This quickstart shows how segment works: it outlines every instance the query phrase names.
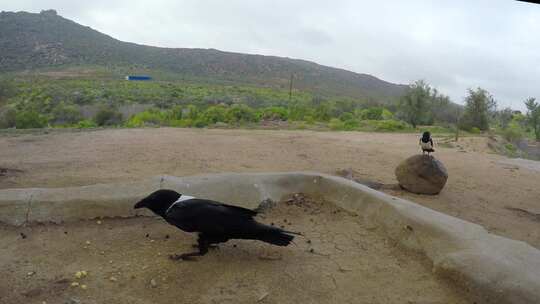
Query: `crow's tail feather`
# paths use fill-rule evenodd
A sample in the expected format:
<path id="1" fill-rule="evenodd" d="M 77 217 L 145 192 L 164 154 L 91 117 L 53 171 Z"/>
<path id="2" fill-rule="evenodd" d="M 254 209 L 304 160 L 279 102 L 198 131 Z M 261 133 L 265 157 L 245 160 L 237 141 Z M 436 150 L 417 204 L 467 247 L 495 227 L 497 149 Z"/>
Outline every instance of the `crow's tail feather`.
<path id="1" fill-rule="evenodd" d="M 277 229 L 273 230 L 269 230 L 265 232 L 258 235 L 258 239 L 265 242 L 275 245 L 280 246 L 286 246 L 290 244 L 294 238 L 294 236 L 286 233 L 285 232 L 285 231 L 280 230 Z"/>

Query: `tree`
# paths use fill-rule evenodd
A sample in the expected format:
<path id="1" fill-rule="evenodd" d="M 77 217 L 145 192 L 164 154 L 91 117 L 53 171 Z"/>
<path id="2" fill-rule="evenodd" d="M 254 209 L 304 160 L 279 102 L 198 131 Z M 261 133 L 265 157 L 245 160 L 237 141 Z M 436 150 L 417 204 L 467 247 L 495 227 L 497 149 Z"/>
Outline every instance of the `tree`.
<path id="1" fill-rule="evenodd" d="M 499 123 L 502 129 L 506 129 L 511 121 L 512 121 L 513 115 L 513 111 L 512 109 L 507 107 L 507 108 L 504 109 L 499 111 L 498 110 L 496 116 Z"/>
<path id="2" fill-rule="evenodd" d="M 496 108 L 496 102 L 491 94 L 487 91 L 481 88 L 477 88 L 476 90 L 468 89 L 468 95 L 465 99 L 466 104 L 464 116 L 462 120 L 462 126 L 466 129 L 478 128 L 480 130 L 484 131 L 489 129 L 489 118 Z"/>
<path id="3" fill-rule="evenodd" d="M 427 83 L 422 80 L 419 80 L 409 86 L 405 94 L 401 97 L 399 105 L 401 115 L 405 121 L 411 124 L 414 128 L 428 119 L 430 114 L 430 105 L 432 97 L 432 88 Z"/>
<path id="4" fill-rule="evenodd" d="M 535 134 L 536 141 L 540 141 L 540 103 L 537 103 L 535 98 L 529 97 L 531 98 L 526 99 L 524 103 L 527 108 L 527 121 L 528 125 L 532 128 Z"/>

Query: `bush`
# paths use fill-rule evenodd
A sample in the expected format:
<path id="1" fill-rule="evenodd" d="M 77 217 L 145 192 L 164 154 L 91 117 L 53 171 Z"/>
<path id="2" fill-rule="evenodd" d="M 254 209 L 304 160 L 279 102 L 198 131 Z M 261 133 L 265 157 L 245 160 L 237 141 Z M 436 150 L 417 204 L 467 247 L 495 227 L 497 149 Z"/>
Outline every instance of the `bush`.
<path id="1" fill-rule="evenodd" d="M 98 126 L 117 125 L 121 123 L 122 121 L 122 114 L 119 112 L 114 108 L 106 107 L 102 107 L 96 114 L 94 118 L 94 120 Z"/>
<path id="2" fill-rule="evenodd" d="M 151 125 L 158 126 L 165 125 L 167 121 L 167 113 L 161 111 L 158 109 L 152 108 L 136 114 L 131 117 L 126 123 L 126 127 L 141 127 Z"/>
<path id="3" fill-rule="evenodd" d="M 360 120 L 382 120 L 383 118 L 383 108 L 377 107 L 373 107 L 360 111 L 359 116 Z"/>
<path id="4" fill-rule="evenodd" d="M 349 131 L 358 129 L 360 124 L 359 123 L 356 119 L 349 119 L 344 122 L 344 129 Z"/>
<path id="5" fill-rule="evenodd" d="M 476 127 L 473 127 L 468 130 L 471 133 L 476 134 L 480 134 L 481 132 L 481 130 L 480 129 Z"/>
<path id="6" fill-rule="evenodd" d="M 304 117 L 304 122 L 305 120 L 306 124 L 312 125 L 315 124 L 315 120 L 314 117 L 310 116 L 312 115 L 308 115 Z"/>
<path id="7" fill-rule="evenodd" d="M 502 134 L 505 139 L 510 142 L 515 142 L 523 138 L 524 136 L 524 132 L 519 125 L 516 122 L 512 122 L 508 124 L 507 128 L 502 131 Z"/>
<path id="8" fill-rule="evenodd" d="M 193 122 L 193 126 L 197 128 L 203 128 L 207 126 L 208 124 L 208 122 L 203 119 L 198 119 Z"/>
<path id="9" fill-rule="evenodd" d="M 181 120 L 183 116 L 183 110 L 181 106 L 173 106 L 168 112 L 168 120 Z"/>
<path id="10" fill-rule="evenodd" d="M 208 125 L 209 124 L 214 124 L 220 122 L 226 122 L 227 118 L 226 119 L 227 113 L 227 108 L 224 106 L 212 106 L 208 108 L 202 113 L 202 120 L 206 121 Z"/>
<path id="11" fill-rule="evenodd" d="M 382 120 L 378 121 L 375 129 L 378 131 L 394 131 L 405 130 L 410 127 L 408 124 L 402 121 L 394 120 Z"/>
<path id="12" fill-rule="evenodd" d="M 186 109 L 185 113 L 182 114 L 182 118 L 185 119 L 196 120 L 198 117 L 200 113 L 196 106 L 192 105 L 188 105 Z"/>
<path id="13" fill-rule="evenodd" d="M 9 107 L 3 108 L 5 109 L 0 110 L 0 128 L 11 128 L 16 126 L 16 119 L 17 111 L 13 108 Z"/>
<path id="14" fill-rule="evenodd" d="M 47 118 L 35 111 L 21 111 L 16 114 L 15 126 L 20 129 L 37 128 L 42 128 L 47 126 Z"/>
<path id="15" fill-rule="evenodd" d="M 189 119 L 183 119 L 181 120 L 175 120 L 169 121 L 169 126 L 176 127 L 185 128 L 189 128 L 193 126 L 194 124 L 193 120 Z"/>
<path id="16" fill-rule="evenodd" d="M 227 112 L 226 116 L 227 120 L 226 122 L 230 123 L 253 122 L 257 122 L 258 120 L 254 110 L 249 107 L 245 105 L 234 105 L 228 109 Z"/>
<path id="17" fill-rule="evenodd" d="M 287 109 L 286 109 L 282 107 L 279 107 L 275 106 L 277 107 L 272 107 L 266 108 L 262 110 L 261 119 L 265 120 L 276 121 L 286 121 L 288 118 L 288 114 Z"/>
<path id="18" fill-rule="evenodd" d="M 336 118 L 331 118 L 328 124 L 328 125 L 330 129 L 335 130 L 344 130 L 344 124 L 341 120 Z"/>
<path id="19" fill-rule="evenodd" d="M 82 120 L 77 123 L 76 127 L 81 129 L 88 128 L 96 128 L 97 126 L 97 125 L 94 121 L 90 120 Z"/>
<path id="20" fill-rule="evenodd" d="M 73 105 L 67 105 L 61 102 L 53 109 L 52 114 L 52 122 L 56 124 L 74 124 L 78 122 L 83 118 L 81 113 L 78 107 Z"/>
<path id="21" fill-rule="evenodd" d="M 349 112 L 344 112 L 346 113 L 342 113 L 339 118 L 342 121 L 346 121 L 354 119 L 354 118 L 353 114 Z"/>

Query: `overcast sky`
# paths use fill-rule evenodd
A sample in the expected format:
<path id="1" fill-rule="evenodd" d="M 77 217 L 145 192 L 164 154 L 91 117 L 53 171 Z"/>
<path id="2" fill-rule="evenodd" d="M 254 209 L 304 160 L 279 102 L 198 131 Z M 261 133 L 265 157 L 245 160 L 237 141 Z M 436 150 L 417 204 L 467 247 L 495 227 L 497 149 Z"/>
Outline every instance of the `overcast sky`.
<path id="1" fill-rule="evenodd" d="M 394 83 L 409 83 L 417 79 L 424 79 L 457 102 L 462 104 L 467 88 L 481 86 L 492 93 L 502 108 L 508 106 L 523 110 L 522 101 L 529 96 L 540 98 L 540 5 L 507 0 L 403 0 L 387 1 L 257 0 L 194 0 L 190 1 L 170 0 L 139 1 L 135 0 L 98 0 L 84 1 L 62 0 L 0 0 L 0 10 L 38 12 L 43 9 L 56 9 L 60 15 L 124 41 L 167 47 L 183 47 L 214 48 L 227 51 L 280 56 L 310 60 L 322 64 L 369 74 Z"/>

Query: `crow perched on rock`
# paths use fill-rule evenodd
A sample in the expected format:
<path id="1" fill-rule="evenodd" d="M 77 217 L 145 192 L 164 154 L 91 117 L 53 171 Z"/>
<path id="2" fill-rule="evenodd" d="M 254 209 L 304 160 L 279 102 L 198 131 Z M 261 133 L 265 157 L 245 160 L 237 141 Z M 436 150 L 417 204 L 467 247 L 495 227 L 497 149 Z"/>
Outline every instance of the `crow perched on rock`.
<path id="1" fill-rule="evenodd" d="M 175 191 L 162 189 L 154 192 L 134 205 L 134 209 L 146 208 L 165 219 L 168 223 L 175 226 L 184 231 L 198 233 L 198 251 L 171 256 L 172 259 L 189 259 L 195 256 L 201 256 L 207 253 L 210 245 L 225 242 L 231 239 L 247 239 L 258 240 L 279 246 L 288 246 L 294 238 L 293 234 L 299 234 L 256 222 L 253 218 L 258 212 L 205 199 L 200 199 L 180 194 Z"/>

